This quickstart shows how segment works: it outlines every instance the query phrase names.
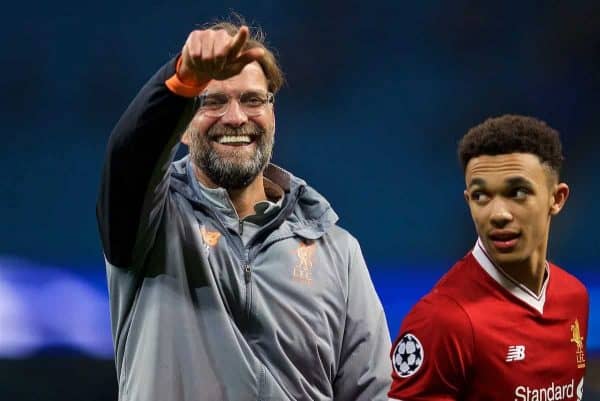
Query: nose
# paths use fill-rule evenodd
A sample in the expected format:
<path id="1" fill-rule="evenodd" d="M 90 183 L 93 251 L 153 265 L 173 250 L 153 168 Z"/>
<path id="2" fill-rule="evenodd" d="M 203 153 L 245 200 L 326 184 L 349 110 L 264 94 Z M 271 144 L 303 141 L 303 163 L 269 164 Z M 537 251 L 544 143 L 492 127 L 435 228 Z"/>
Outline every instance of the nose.
<path id="1" fill-rule="evenodd" d="M 226 125 L 234 127 L 240 127 L 248 121 L 248 117 L 242 109 L 239 102 L 235 99 L 231 99 L 227 109 L 225 113 L 221 118 L 221 122 Z"/>
<path id="2" fill-rule="evenodd" d="M 494 227 L 500 228 L 505 226 L 513 220 L 513 216 L 507 206 L 505 202 L 500 199 L 495 199 L 491 205 L 492 209 L 490 219 L 491 217 L 491 222 Z"/>

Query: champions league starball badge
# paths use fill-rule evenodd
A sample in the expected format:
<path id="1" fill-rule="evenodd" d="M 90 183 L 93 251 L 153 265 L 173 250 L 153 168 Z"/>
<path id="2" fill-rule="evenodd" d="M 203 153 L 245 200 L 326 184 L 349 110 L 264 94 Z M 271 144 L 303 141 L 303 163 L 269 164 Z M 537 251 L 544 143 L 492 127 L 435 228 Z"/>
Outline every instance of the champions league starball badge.
<path id="1" fill-rule="evenodd" d="M 393 366 L 396 373 L 402 378 L 408 377 L 416 373 L 423 363 L 424 357 L 424 350 L 418 338 L 412 334 L 406 333 L 398 342 L 394 350 L 393 357 Z"/>

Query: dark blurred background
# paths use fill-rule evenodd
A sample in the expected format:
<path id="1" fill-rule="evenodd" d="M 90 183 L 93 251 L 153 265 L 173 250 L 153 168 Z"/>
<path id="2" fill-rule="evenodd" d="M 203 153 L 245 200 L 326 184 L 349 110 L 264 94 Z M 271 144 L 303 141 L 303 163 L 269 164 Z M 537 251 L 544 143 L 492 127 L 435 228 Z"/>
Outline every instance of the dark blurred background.
<path id="1" fill-rule="evenodd" d="M 100 2 L 15 2 L 3 7 L 0 62 L 3 78 L 0 99 L 5 145 L 0 148 L 0 220 L 5 228 L 0 231 L 0 400 L 116 400 L 116 389 L 103 258 L 97 232 L 94 208 L 106 141 L 113 125 L 142 84 L 165 62 L 179 51 L 189 32 L 202 23 L 239 11 L 250 25 L 261 25 L 278 53 L 289 82 L 276 99 L 277 129 L 274 161 L 307 181 L 328 198 L 342 219 L 340 223 L 359 239 L 387 313 L 393 338 L 408 307 L 427 292 L 444 271 L 475 243 L 475 235 L 462 194 L 464 182 L 455 154 L 456 142 L 470 127 L 491 116 L 514 112 L 539 117 L 561 131 L 566 157 L 564 177 L 573 192 L 564 212 L 553 222 L 549 258 L 578 276 L 589 287 L 592 303 L 590 327 L 586 341 L 589 349 L 586 400 L 600 400 L 600 244 L 597 226 L 600 222 L 598 165 L 600 86 L 600 1 L 488 2 L 315 1 L 283 2 L 260 0 L 249 2 L 119 2 L 111 0 Z"/>

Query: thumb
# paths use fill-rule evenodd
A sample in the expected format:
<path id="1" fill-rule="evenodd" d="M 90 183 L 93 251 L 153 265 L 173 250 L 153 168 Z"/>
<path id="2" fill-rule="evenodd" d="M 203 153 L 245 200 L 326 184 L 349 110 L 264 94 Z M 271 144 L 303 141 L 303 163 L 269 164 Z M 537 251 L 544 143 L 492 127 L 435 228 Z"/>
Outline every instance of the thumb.
<path id="1" fill-rule="evenodd" d="M 243 52 L 237 57 L 233 60 L 233 64 L 239 65 L 243 68 L 246 65 L 252 62 L 257 61 L 263 58 L 265 54 L 265 50 L 261 48 L 252 48 Z"/>

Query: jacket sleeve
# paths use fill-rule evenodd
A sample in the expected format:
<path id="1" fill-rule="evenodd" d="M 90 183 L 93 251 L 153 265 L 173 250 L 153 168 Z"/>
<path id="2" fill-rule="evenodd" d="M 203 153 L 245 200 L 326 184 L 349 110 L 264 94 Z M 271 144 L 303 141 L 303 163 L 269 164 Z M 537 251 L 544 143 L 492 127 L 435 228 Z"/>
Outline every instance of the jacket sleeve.
<path id="1" fill-rule="evenodd" d="M 349 283 L 346 321 L 343 335 L 341 356 L 338 370 L 334 383 L 334 400 L 339 401 L 387 401 L 387 395 L 391 382 L 390 375 L 391 369 L 388 355 L 391 347 L 389 332 L 383 308 L 373 285 L 358 243 L 354 238 L 352 242 L 349 270 Z"/>
<path id="2" fill-rule="evenodd" d="M 108 262 L 118 267 L 132 267 L 145 256 L 145 251 L 152 243 L 164 206 L 168 190 L 168 171 L 181 137 L 183 130 L 191 118 L 192 103 L 190 99 L 175 94 L 168 89 L 165 82 L 175 74 L 176 59 L 173 59 L 159 70 L 142 88 L 121 117 L 111 133 L 107 147 L 96 210 L 99 229 L 105 256 Z"/>

